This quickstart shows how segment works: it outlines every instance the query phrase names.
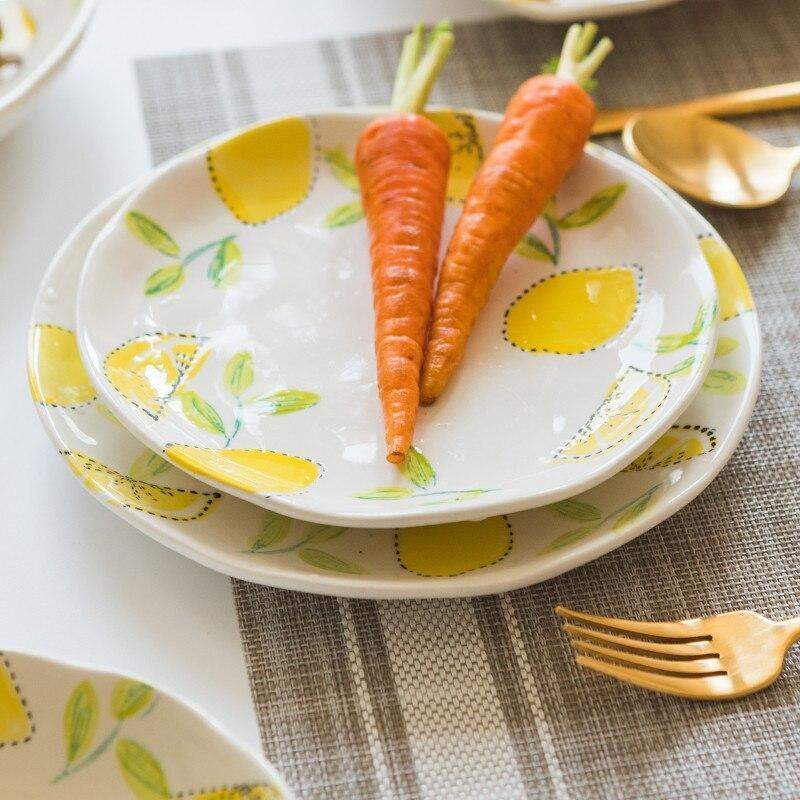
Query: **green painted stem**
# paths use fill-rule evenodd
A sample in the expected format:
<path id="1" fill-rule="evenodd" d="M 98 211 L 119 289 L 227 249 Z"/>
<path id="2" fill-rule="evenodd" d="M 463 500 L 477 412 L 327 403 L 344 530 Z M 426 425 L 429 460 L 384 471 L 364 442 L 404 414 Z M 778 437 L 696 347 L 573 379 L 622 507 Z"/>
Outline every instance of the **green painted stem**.
<path id="1" fill-rule="evenodd" d="M 104 740 L 91 752 L 81 760 L 71 765 L 66 765 L 60 774 L 51 780 L 51 784 L 55 784 L 77 772 L 89 765 L 105 752 L 117 737 L 121 726 L 121 721 L 112 730 Z"/>
<path id="2" fill-rule="evenodd" d="M 220 245 L 235 238 L 234 236 L 227 236 L 197 248 L 189 253 L 182 261 L 183 265 L 186 266 L 208 251 L 220 246 Z"/>

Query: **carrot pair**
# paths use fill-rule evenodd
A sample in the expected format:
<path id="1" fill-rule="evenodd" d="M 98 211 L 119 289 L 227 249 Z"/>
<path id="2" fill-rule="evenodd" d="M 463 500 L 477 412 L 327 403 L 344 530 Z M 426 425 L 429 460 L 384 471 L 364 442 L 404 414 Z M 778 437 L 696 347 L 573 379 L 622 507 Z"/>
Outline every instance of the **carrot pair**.
<path id="1" fill-rule="evenodd" d="M 357 167 L 370 229 L 379 390 L 383 406 L 389 462 L 400 463 L 411 445 L 418 401 L 429 405 L 441 394 L 464 352 L 469 334 L 506 260 L 581 155 L 595 119 L 595 106 L 584 86 L 613 47 L 606 37 L 589 53 L 598 29 L 592 22 L 569 27 L 555 75 L 537 75 L 521 85 L 510 101 L 491 150 L 472 182 L 443 263 L 432 314 L 431 300 L 444 206 L 450 148 L 443 133 L 420 114 L 431 85 L 453 41 L 447 25 L 435 27 L 426 55 L 420 60 L 421 32 L 419 28 L 405 40 L 393 102 L 395 113 L 372 122 L 361 135 L 357 151 Z"/>

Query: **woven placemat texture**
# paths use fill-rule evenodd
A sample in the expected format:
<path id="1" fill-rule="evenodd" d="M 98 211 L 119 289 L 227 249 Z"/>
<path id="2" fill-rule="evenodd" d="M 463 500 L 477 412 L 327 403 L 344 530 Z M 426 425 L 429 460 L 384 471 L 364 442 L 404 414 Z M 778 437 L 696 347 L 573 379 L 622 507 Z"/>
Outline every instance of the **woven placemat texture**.
<path id="1" fill-rule="evenodd" d="M 784 676 L 769 690 L 735 703 L 694 703 L 647 693 L 576 668 L 552 612 L 554 603 L 631 618 L 667 619 L 749 607 L 778 618 L 800 614 L 800 500 L 800 255 L 800 186 L 781 203 L 766 209 L 742 212 L 700 207 L 737 253 L 753 290 L 762 320 L 765 355 L 762 393 L 747 435 L 724 472 L 698 499 L 654 530 L 597 561 L 544 584 L 504 595 L 468 600 L 425 602 L 370 602 L 310 596 L 234 581 L 244 649 L 265 750 L 302 798 L 481 800 L 524 798 L 648 798 L 659 799 L 800 798 L 800 652 L 789 655 Z M 143 60 L 136 64 L 143 113 L 155 163 L 225 129 L 273 115 L 351 104 L 384 103 L 389 95 L 401 33 Z M 608 106 L 675 101 L 689 96 L 800 79 L 800 3 L 793 0 L 690 0 L 667 9 L 604 23 L 618 48 L 603 70 L 598 100 Z M 457 47 L 436 89 L 433 101 L 500 111 L 514 87 L 557 50 L 564 29 L 509 18 L 457 27 Z M 780 146 L 800 142 L 800 112 L 785 112 L 742 121 L 743 126 Z M 599 141 L 620 151 L 616 136 Z"/>

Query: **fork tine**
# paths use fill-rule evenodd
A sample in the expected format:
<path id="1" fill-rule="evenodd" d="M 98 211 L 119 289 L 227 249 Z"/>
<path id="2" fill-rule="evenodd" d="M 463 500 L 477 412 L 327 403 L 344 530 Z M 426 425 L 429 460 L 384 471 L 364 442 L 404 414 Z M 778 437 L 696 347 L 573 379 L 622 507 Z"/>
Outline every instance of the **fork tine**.
<path id="1" fill-rule="evenodd" d="M 588 639 L 595 639 L 612 644 L 651 653 L 661 653 L 666 655 L 696 657 L 709 656 L 715 654 L 712 643 L 707 640 L 679 643 L 670 643 L 646 641 L 613 634 L 569 623 L 565 623 L 562 627 L 569 634 Z"/>
<path id="2" fill-rule="evenodd" d="M 587 622 L 599 626 L 610 628 L 629 633 L 636 633 L 654 637 L 682 639 L 694 639 L 704 636 L 701 632 L 693 628 L 694 620 L 683 622 L 643 622 L 616 618 L 606 617 L 579 612 L 560 606 L 555 606 L 555 613 L 564 618 Z"/>
<path id="3" fill-rule="evenodd" d="M 590 656 L 578 655 L 575 662 L 580 665 L 623 681 L 657 692 L 697 699 L 718 699 L 732 695 L 730 678 L 726 675 L 718 675 L 706 677 L 679 677 L 665 675 L 613 664 Z"/>
<path id="4" fill-rule="evenodd" d="M 645 667 L 690 675 L 701 675 L 723 671 L 718 658 L 707 658 L 692 660 L 679 660 L 659 658 L 644 656 L 579 640 L 569 640 L 572 647 L 582 652 L 594 653 L 615 660 Z"/>

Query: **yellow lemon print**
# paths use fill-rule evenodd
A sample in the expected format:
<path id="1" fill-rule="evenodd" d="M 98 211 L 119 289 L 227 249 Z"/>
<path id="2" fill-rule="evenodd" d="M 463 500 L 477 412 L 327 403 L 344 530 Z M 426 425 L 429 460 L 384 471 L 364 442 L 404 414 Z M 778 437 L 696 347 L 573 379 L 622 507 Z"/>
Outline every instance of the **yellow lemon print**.
<path id="1" fill-rule="evenodd" d="M 33 732 L 30 715 L 20 694 L 9 664 L 0 653 L 0 746 L 7 744 L 17 744 L 28 740 Z"/>
<path id="2" fill-rule="evenodd" d="M 168 457 L 181 468 L 228 485 L 243 491 L 256 494 L 286 494 L 303 490 L 313 484 L 320 475 L 320 469 L 314 462 L 301 457 L 276 452 L 250 449 L 237 449 L 217 450 L 186 445 L 173 444 L 168 446 L 165 451 Z"/>
<path id="3" fill-rule="evenodd" d="M 675 425 L 623 471 L 627 472 L 648 470 L 676 465 L 712 451 L 716 446 L 716 436 L 714 430 L 706 427 L 689 425 L 679 426 Z"/>
<path id="4" fill-rule="evenodd" d="M 428 577 L 451 577 L 492 565 L 506 556 L 511 551 L 513 540 L 511 527 L 505 517 L 499 516 L 476 522 L 472 521 L 442 524 L 397 530 L 395 544 L 399 563 L 408 571 Z"/>
<path id="5" fill-rule="evenodd" d="M 312 153 L 311 132 L 307 121 L 296 117 L 284 119 L 252 128 L 224 142 L 207 152 L 208 170 L 217 193 L 234 216 L 242 222 L 249 224 L 261 224 L 297 205 L 306 197 L 312 183 Z"/>
<path id="6" fill-rule="evenodd" d="M 705 236 L 700 238 L 699 243 L 708 264 L 714 276 L 718 288 L 721 322 L 730 319 L 745 311 L 754 309 L 754 303 L 751 292 L 744 275 L 736 258 L 727 246 L 712 236 Z"/>
<path id="7" fill-rule="evenodd" d="M 591 458 L 616 447 L 652 416 L 664 402 L 670 390 L 671 382 L 667 376 L 628 367 L 609 389 L 603 402 L 586 423 L 563 447 L 554 454 L 555 459 L 571 460 Z"/>
<path id="8" fill-rule="evenodd" d="M 62 452 L 70 467 L 89 489 L 103 495 L 109 502 L 166 519 L 181 522 L 196 520 L 206 515 L 222 496 L 217 492 L 201 492 L 158 485 L 130 478 L 86 455 L 75 451 Z"/>
<path id="9" fill-rule="evenodd" d="M 192 335 L 157 333 L 136 338 L 118 347 L 107 355 L 104 364 L 105 374 L 109 382 L 122 396 L 154 418 L 158 418 L 163 411 L 165 402 L 174 394 L 180 385 L 196 374 L 210 353 L 210 349 L 202 345 L 202 340 Z"/>
<path id="10" fill-rule="evenodd" d="M 200 793 L 190 795 L 195 800 L 282 800 L 283 795 L 276 787 L 265 785 L 257 785 L 253 786 L 237 786 L 232 788 Z"/>
<path id="11" fill-rule="evenodd" d="M 35 402 L 58 407 L 74 407 L 86 404 L 95 399 L 96 393 L 82 364 L 75 335 L 72 331 L 50 324 L 41 323 L 33 326 L 29 338 L 28 369 L 30 391 Z"/>
<path id="12" fill-rule="evenodd" d="M 450 144 L 451 158 L 447 189 L 447 198 L 452 202 L 461 202 L 465 199 L 469 186 L 483 159 L 483 147 L 474 116 L 466 112 L 449 109 L 444 109 L 427 113 L 427 117 L 442 129 L 447 136 Z"/>
<path id="13" fill-rule="evenodd" d="M 503 335 L 512 346 L 528 352 L 542 352 L 568 355 L 584 353 L 600 346 L 623 331 L 634 316 L 638 298 L 638 286 L 641 273 L 639 267 L 623 266 L 578 269 L 551 276 L 532 286 L 516 299 L 506 312 Z"/>

